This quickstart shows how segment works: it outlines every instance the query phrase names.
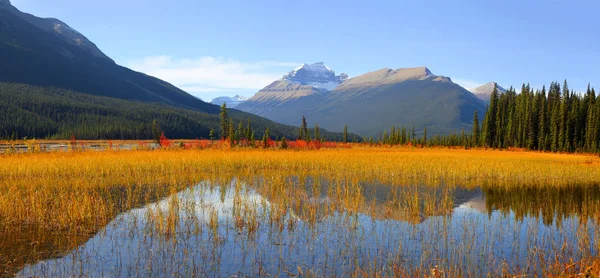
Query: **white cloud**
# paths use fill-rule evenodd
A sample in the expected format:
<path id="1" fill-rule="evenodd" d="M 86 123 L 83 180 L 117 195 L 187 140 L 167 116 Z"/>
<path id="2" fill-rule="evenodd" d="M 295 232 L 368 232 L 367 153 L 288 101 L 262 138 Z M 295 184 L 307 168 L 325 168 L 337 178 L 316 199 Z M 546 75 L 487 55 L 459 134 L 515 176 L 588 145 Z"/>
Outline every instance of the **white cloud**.
<path id="1" fill-rule="evenodd" d="M 478 87 L 485 84 L 485 82 L 480 82 L 472 80 L 466 79 L 460 79 L 452 78 L 453 82 L 459 85 L 468 90 L 470 90 Z"/>
<path id="2" fill-rule="evenodd" d="M 175 85 L 188 92 L 197 96 L 204 97 L 216 96 L 218 92 L 228 94 L 242 91 L 249 92 L 256 92 L 276 80 L 299 64 L 297 63 L 271 61 L 243 62 L 225 58 L 205 56 L 207 57 L 177 59 L 170 56 L 149 56 L 140 60 L 127 63 L 127 66 L 133 69 L 164 80 Z"/>

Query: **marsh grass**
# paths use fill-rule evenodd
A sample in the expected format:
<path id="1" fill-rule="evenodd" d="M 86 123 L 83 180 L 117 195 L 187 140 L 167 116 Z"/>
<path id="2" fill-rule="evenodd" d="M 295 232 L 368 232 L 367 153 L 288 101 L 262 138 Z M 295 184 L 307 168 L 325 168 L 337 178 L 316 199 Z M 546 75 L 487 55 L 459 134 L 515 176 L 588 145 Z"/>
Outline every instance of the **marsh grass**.
<path id="1" fill-rule="evenodd" d="M 224 150 L 220 149 L 182 150 L 31 153 L 0 156 L 0 224 L 4 238 L 17 243 L 15 227 L 34 227 L 69 234 L 93 234 L 124 212 L 161 200 L 166 200 L 165 205 L 149 208 L 144 216 L 146 234 L 173 248 L 173 253 L 162 253 L 161 263 L 182 264 L 177 246 L 186 245 L 185 257 L 202 260 L 186 266 L 194 273 L 217 273 L 233 241 L 236 252 L 250 259 L 257 268 L 255 274 L 301 275 L 314 276 L 345 274 L 352 276 L 460 276 L 490 273 L 508 275 L 531 274 L 559 276 L 577 274 L 598 263 L 593 260 L 598 254 L 598 233 L 592 233 L 599 220 L 599 195 L 600 159 L 591 156 L 436 149 L 393 148 L 356 148 L 307 151 L 289 150 Z M 507 221 L 505 226 L 496 225 L 483 218 L 453 217 L 457 192 L 462 188 L 473 190 L 481 189 L 486 198 L 487 217 Z M 203 181 L 199 190 L 217 191 L 222 204 L 231 198 L 232 204 L 231 218 L 224 217 L 222 208 L 179 193 Z M 318 263 L 291 266 L 295 258 L 290 252 L 307 252 L 305 247 L 314 250 L 336 249 L 339 253 L 314 254 Z M 279 248 L 279 264 L 266 256 L 268 250 Z M 494 246 L 506 246 L 506 235 L 513 235 L 513 245 L 497 251 Z M 24 256 L 8 247 L 3 250 L 5 257 Z M 193 239 L 207 239 L 210 245 L 196 246 Z M 174 274 L 169 266 L 160 270 L 153 267 L 159 274 Z M 398 229 L 402 230 L 407 241 L 397 241 Z M 505 254 L 518 254 L 517 264 Z M 248 194 L 258 194 L 259 198 L 248 199 Z M 23 265 L 7 261 L 0 265 Z M 39 259 L 49 258 L 38 251 Z M 396 223 L 411 223 L 412 228 Z"/>

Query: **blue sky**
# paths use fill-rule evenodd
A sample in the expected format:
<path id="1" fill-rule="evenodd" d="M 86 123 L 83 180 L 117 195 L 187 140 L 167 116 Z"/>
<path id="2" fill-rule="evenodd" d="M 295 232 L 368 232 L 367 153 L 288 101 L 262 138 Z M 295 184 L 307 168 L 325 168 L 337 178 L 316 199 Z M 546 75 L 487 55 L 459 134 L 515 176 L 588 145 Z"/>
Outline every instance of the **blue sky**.
<path id="1" fill-rule="evenodd" d="M 426 66 L 435 74 L 447 76 L 467 88 L 493 80 L 505 87 L 519 86 L 525 81 L 537 88 L 552 81 L 568 79 L 571 89 L 584 90 L 588 83 L 600 88 L 600 1 L 434 1 L 284 1 L 120 0 L 87 1 L 75 0 L 10 0 L 17 8 L 38 16 L 59 18 L 85 35 L 119 63 L 164 79 L 208 101 L 216 96 L 240 94 L 249 96 L 301 63 L 322 61 L 338 73 L 344 72 L 353 76 L 386 67 L 391 68 Z"/>

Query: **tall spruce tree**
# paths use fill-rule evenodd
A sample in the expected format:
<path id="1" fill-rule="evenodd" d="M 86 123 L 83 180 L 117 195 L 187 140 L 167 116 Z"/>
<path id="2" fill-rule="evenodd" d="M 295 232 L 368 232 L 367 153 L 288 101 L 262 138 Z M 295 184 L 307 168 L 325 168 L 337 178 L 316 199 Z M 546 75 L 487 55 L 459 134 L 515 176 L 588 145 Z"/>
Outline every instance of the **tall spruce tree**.
<path id="1" fill-rule="evenodd" d="M 301 127 L 301 131 L 300 133 L 301 137 L 300 137 L 301 139 L 306 141 L 310 141 L 310 136 L 308 131 L 307 122 L 305 117 L 303 114 L 302 118 Z"/>
<path id="2" fill-rule="evenodd" d="M 242 121 L 240 121 L 238 125 L 236 134 L 235 138 L 238 142 L 244 139 L 244 126 Z"/>
<path id="3" fill-rule="evenodd" d="M 567 126 L 569 106 L 569 90 L 567 85 L 567 81 L 565 79 L 563 87 L 563 92 L 560 107 L 559 115 L 558 150 L 561 151 L 565 151 L 565 145 L 568 137 L 567 132 L 568 134 Z"/>
<path id="4" fill-rule="evenodd" d="M 479 122 L 478 111 L 476 110 L 475 109 L 473 118 L 472 137 L 472 145 L 475 147 L 479 146 L 479 135 L 480 131 Z"/>
<path id="5" fill-rule="evenodd" d="M 494 83 L 494 88 L 491 94 L 490 98 L 490 102 L 488 110 L 486 114 L 486 128 L 484 136 L 484 142 L 486 147 L 493 147 L 496 139 L 496 120 L 498 108 L 498 91 L 497 84 Z"/>
<path id="6" fill-rule="evenodd" d="M 343 142 L 346 143 L 348 142 L 348 126 L 347 123 L 344 127 L 343 132 Z"/>
<path id="7" fill-rule="evenodd" d="M 248 140 L 252 139 L 251 138 L 252 131 L 250 118 L 248 118 L 247 121 L 247 126 L 245 132 L 245 138 Z"/>
<path id="8" fill-rule="evenodd" d="M 234 147 L 235 143 L 235 134 L 234 125 L 232 120 L 229 120 L 228 123 L 229 123 L 228 126 L 227 133 L 229 141 L 230 147 Z"/>
<path id="9" fill-rule="evenodd" d="M 158 123 L 156 120 L 153 120 L 151 128 L 151 132 L 154 140 L 160 145 L 160 138 L 163 132 Z"/>
<path id="10" fill-rule="evenodd" d="M 560 85 L 554 81 L 550 86 L 549 99 L 549 107 L 547 107 L 551 110 L 550 127 L 550 150 L 556 153 L 559 149 L 559 144 L 560 124 L 561 120 L 560 113 L 561 102 L 560 91 Z"/>
<path id="11" fill-rule="evenodd" d="M 221 138 L 224 139 L 230 137 L 229 134 L 229 120 L 228 111 L 226 103 L 223 103 L 220 109 L 220 118 Z"/>
<path id="12" fill-rule="evenodd" d="M 548 131 L 548 127 L 549 123 L 547 119 L 547 107 L 546 90 L 544 85 L 540 94 L 539 110 L 538 113 L 539 114 L 538 121 L 538 149 L 542 151 L 548 150 L 548 135 L 547 137 Z"/>

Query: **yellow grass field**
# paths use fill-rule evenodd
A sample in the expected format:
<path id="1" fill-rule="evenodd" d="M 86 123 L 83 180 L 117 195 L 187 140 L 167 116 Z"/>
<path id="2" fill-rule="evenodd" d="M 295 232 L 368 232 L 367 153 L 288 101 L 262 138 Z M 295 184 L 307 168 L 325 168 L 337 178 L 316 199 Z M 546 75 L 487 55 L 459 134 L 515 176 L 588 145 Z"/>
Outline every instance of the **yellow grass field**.
<path id="1" fill-rule="evenodd" d="M 226 180 L 233 177 L 254 176 L 274 177 L 305 176 L 323 176 L 329 179 L 353 182 L 376 181 L 384 184 L 397 185 L 420 183 L 471 186 L 524 187 L 542 187 L 597 186 L 600 182 L 600 159 L 594 156 L 500 151 L 403 148 L 374 148 L 361 147 L 349 149 L 326 149 L 311 151 L 295 151 L 248 149 L 220 150 L 176 150 L 130 151 L 29 153 L 0 156 L 0 221 L 4 223 L 32 223 L 62 227 L 95 223 L 100 218 L 110 217 L 119 211 L 168 195 L 200 181 L 209 179 Z"/>
<path id="2" fill-rule="evenodd" d="M 450 214 L 454 206 L 450 190 L 454 188 L 485 188 L 490 202 L 498 209 L 514 210 L 516 220 L 540 210 L 551 226 L 556 212 L 599 219 L 600 203 L 592 199 L 582 211 L 579 205 L 581 196 L 592 196 L 600 184 L 600 160 L 597 156 L 482 150 L 400 147 L 372 147 L 353 145 L 352 147 L 314 150 L 238 149 L 213 148 L 201 149 L 160 149 L 156 150 L 39 152 L 0 155 L 0 235 L 5 234 L 5 242 L 0 245 L 0 265 L 3 260 L 2 255 L 20 257 L 22 261 L 4 262 L 9 271 L 16 271 L 23 265 L 45 258 L 60 256 L 83 242 L 121 213 L 166 198 L 202 182 L 218 185 L 228 185 L 233 180 L 250 185 L 273 206 L 267 219 L 262 219 L 258 210 L 262 205 L 248 206 L 239 201 L 234 226 L 251 234 L 263 223 L 292 227 L 295 223 L 283 220 L 290 212 L 312 226 L 337 212 L 363 213 L 375 219 L 390 219 L 417 224 L 427 217 Z M 179 217 L 174 211 L 184 204 L 174 199 L 169 210 L 149 215 L 165 234 L 173 234 Z M 368 200 L 364 184 L 381 184 L 387 188 L 385 200 Z M 20 238 L 19 227 L 47 246 L 32 254 L 30 249 L 20 247 L 27 238 Z M 544 191 L 558 205 L 546 208 L 534 195 Z M 557 257 L 556 262 L 546 273 L 560 274 L 568 257 Z M 310 194 L 326 190 L 327 203 L 313 203 Z M 579 244 L 583 246 L 596 239 L 582 232 Z M 73 235 L 69 241 L 48 231 L 58 231 Z M 554 195 L 572 191 L 584 193 L 566 198 Z M 581 264 L 592 266 L 594 257 L 587 257 Z M 432 189 L 420 194 L 414 185 Z M 217 234 L 218 223 L 210 221 L 209 226 Z M 531 193 L 514 193 L 522 189 L 529 189 Z M 49 253 L 52 245 L 58 248 L 55 254 Z M 466 255 L 469 249 L 461 249 Z"/>

